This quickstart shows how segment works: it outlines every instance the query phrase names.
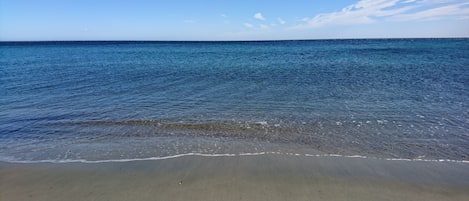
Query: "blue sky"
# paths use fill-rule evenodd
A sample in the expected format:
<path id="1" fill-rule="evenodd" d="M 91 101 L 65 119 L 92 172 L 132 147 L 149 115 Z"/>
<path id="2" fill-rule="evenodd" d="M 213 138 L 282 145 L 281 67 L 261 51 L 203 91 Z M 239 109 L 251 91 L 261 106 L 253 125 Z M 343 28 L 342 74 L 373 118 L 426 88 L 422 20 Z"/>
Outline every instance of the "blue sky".
<path id="1" fill-rule="evenodd" d="M 0 0 L 0 41 L 27 40 L 259 40 L 304 39 L 355 38 L 435 37 L 469 37 L 469 0 L 307 0 L 283 1 L 275 0 L 107 0 Z"/>

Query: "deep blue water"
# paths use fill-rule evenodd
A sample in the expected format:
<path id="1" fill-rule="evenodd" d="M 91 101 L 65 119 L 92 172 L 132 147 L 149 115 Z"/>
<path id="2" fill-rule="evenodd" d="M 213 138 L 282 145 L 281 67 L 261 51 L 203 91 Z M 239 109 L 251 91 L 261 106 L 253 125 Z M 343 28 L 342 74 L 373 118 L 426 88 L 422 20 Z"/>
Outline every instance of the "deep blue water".
<path id="1" fill-rule="evenodd" d="M 385 40 L 336 40 L 237 42 L 38 42 L 24 43 L 0 42 L 0 156 L 1 160 L 86 159 L 90 160 L 163 156 L 185 153 L 232 153 L 265 151 L 314 152 L 349 155 L 360 155 L 393 158 L 419 158 L 469 160 L 469 39 L 389 39 Z"/>

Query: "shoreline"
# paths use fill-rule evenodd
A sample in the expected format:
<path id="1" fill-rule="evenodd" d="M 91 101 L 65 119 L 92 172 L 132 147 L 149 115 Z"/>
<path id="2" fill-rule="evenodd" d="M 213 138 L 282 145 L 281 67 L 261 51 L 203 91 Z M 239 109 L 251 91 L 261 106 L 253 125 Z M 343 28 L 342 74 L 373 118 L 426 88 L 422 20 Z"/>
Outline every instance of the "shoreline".
<path id="1" fill-rule="evenodd" d="M 186 156 L 161 160 L 97 163 L 31 163 L 27 164 L 0 162 L 0 200 L 6 200 L 158 200 L 329 200 L 466 200 L 469 196 L 469 164 L 465 163 L 416 161 L 395 161 L 365 158 L 320 157 L 266 154 L 240 156 L 222 157 Z"/>
<path id="2" fill-rule="evenodd" d="M 212 154 L 204 153 L 198 153 L 192 152 L 190 153 L 186 153 L 173 155 L 152 157 L 140 158 L 107 159 L 99 160 L 75 159 L 59 159 L 55 160 L 51 159 L 39 160 L 0 160 L 0 163 L 13 163 L 24 164 L 47 163 L 57 164 L 68 163 L 86 163 L 90 164 L 107 163 L 133 162 L 142 161 L 148 161 L 165 160 L 177 158 L 194 156 L 201 157 L 235 157 L 250 156 L 273 155 L 287 156 L 298 157 L 307 157 L 330 158 L 354 158 L 367 159 L 389 161 L 396 161 L 419 162 L 437 162 L 460 163 L 469 163 L 468 160 L 440 159 L 418 158 L 383 158 L 374 156 L 354 155 L 326 154 L 293 153 L 271 152 L 264 152 L 230 153 L 216 153 Z"/>

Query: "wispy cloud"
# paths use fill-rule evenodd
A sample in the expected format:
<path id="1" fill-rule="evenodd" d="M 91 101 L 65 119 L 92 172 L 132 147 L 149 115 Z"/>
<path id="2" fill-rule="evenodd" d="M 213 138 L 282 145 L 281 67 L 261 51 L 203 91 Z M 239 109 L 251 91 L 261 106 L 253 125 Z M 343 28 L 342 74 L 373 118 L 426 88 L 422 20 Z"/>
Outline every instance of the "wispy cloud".
<path id="1" fill-rule="evenodd" d="M 250 28 L 254 27 L 254 25 L 249 23 L 244 23 L 243 25 L 248 28 Z"/>
<path id="2" fill-rule="evenodd" d="M 282 18 L 277 18 L 278 23 L 282 25 L 285 24 L 286 24 L 286 20 L 285 22 Z"/>
<path id="3" fill-rule="evenodd" d="M 393 17 L 392 20 L 406 21 L 411 20 L 431 20 L 440 19 L 446 17 L 457 17 L 461 19 L 469 17 L 469 7 L 469 2 L 467 3 L 463 3 L 443 6 L 429 9 L 418 12 L 399 15 Z"/>
<path id="4" fill-rule="evenodd" d="M 268 29 L 269 27 L 270 26 L 263 24 L 261 24 L 258 26 L 262 29 Z"/>
<path id="5" fill-rule="evenodd" d="M 261 13 L 256 13 L 256 15 L 255 13 L 253 17 L 256 19 L 264 21 L 266 20 Z"/>
<path id="6" fill-rule="evenodd" d="M 356 3 L 348 6 L 339 11 L 335 12 L 319 14 L 311 18 L 305 18 L 304 22 L 292 27 L 294 29 L 301 29 L 314 28 L 329 25 L 343 25 L 366 24 L 384 21 L 412 21 L 447 18 L 452 17 L 456 19 L 466 19 L 469 15 L 469 2 L 462 0 L 360 0 Z"/>

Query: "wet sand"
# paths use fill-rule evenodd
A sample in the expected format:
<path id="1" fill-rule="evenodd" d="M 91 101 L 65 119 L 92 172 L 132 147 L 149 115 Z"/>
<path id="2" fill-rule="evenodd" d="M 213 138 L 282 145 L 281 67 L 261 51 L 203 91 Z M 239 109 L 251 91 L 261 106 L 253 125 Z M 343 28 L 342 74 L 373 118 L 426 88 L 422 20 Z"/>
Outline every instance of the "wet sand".
<path id="1" fill-rule="evenodd" d="M 269 155 L 221 157 L 188 156 L 164 160 L 98 163 L 93 164 L 81 163 L 45 163 L 25 164 L 0 162 L 0 200 L 26 200 L 43 201 L 65 200 L 69 201 L 80 200 L 428 200 L 469 200 L 469 163 L 410 161 L 391 161 L 375 159 L 331 157 L 311 157 L 268 154 Z"/>

